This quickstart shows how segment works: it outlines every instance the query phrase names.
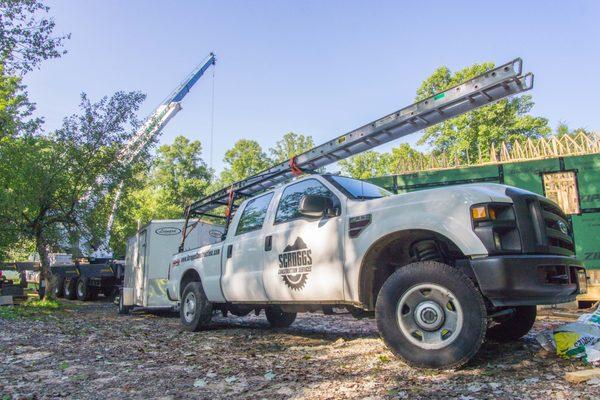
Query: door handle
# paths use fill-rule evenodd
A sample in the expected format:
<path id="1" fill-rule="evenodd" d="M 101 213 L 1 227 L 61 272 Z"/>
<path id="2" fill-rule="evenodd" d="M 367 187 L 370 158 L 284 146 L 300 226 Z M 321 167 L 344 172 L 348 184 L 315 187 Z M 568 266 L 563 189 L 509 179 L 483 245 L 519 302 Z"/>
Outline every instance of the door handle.
<path id="1" fill-rule="evenodd" d="M 265 237 L 265 245 L 264 247 L 265 251 L 271 251 L 272 247 L 272 236 L 270 235 Z"/>
<path id="2" fill-rule="evenodd" d="M 230 243 L 230 245 L 228 245 L 227 250 L 227 258 L 231 258 L 232 256 L 232 251 L 233 247 Z"/>

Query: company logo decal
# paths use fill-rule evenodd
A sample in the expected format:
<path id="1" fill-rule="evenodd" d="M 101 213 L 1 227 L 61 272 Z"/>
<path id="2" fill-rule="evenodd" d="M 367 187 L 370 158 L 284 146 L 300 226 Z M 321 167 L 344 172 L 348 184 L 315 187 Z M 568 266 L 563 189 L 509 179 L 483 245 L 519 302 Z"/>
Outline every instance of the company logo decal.
<path id="1" fill-rule="evenodd" d="M 209 231 L 209 235 L 216 238 L 222 238 L 223 234 L 223 232 L 215 229 Z"/>
<path id="2" fill-rule="evenodd" d="M 167 236 L 176 235 L 181 233 L 181 229 L 174 227 L 163 227 L 155 230 L 155 234 Z"/>
<path id="3" fill-rule="evenodd" d="M 566 223 L 560 220 L 558 222 L 558 226 L 561 232 L 567 235 L 569 234 L 569 232 L 568 227 Z"/>
<path id="4" fill-rule="evenodd" d="M 308 276 L 312 269 L 312 263 L 311 250 L 299 236 L 295 241 L 293 245 L 289 245 L 285 247 L 283 252 L 279 256 L 279 269 L 278 273 L 282 278 L 285 284 L 293 290 L 300 290 L 305 286 Z"/>

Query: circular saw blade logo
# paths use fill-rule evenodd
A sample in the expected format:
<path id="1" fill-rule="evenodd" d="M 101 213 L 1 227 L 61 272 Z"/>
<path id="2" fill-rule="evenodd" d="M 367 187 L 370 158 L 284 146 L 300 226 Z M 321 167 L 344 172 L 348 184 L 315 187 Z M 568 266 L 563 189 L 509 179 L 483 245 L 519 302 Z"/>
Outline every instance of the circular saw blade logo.
<path id="1" fill-rule="evenodd" d="M 293 245 L 289 245 L 285 247 L 283 252 L 279 256 L 279 269 L 278 273 L 282 278 L 285 284 L 293 290 L 300 290 L 305 286 L 308 276 L 312 269 L 312 261 L 311 250 L 299 236 L 295 241 Z"/>

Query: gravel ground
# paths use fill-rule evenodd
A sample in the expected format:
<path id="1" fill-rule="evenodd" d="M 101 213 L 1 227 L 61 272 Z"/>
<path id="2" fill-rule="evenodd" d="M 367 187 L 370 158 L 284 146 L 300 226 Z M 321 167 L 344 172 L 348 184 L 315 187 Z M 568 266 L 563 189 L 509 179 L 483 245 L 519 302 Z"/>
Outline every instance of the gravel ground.
<path id="1" fill-rule="evenodd" d="M 264 317 L 226 318 L 217 317 L 209 330 L 197 333 L 180 331 L 178 318 L 139 313 L 125 316 L 117 315 L 115 306 L 106 302 L 87 303 L 65 302 L 66 308 L 49 316 L 11 320 L 0 319 L 0 394 L 2 399 L 25 398 L 121 399 L 125 398 L 202 399 L 238 398 L 269 399 L 371 399 L 390 398 L 477 399 L 481 398 L 558 399 L 600 398 L 600 386 L 587 384 L 572 385 L 564 380 L 565 372 L 588 367 L 578 362 L 563 360 L 544 352 L 534 340 L 534 333 L 569 321 L 564 316 L 546 315 L 539 317 L 533 332 L 519 342 L 508 344 L 485 343 L 476 358 L 463 369 L 443 372 L 411 369 L 396 359 L 382 344 L 373 320 L 356 320 L 346 315 L 301 314 L 290 328 L 277 331 L 270 329 Z"/>

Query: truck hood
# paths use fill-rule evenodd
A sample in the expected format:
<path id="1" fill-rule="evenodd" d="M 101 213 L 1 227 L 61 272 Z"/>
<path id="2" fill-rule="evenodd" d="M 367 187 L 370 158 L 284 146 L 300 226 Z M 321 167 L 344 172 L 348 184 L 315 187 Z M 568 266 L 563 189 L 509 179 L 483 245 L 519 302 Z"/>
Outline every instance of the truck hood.
<path id="1" fill-rule="evenodd" d="M 512 203 L 511 198 L 506 195 L 506 190 L 509 186 L 500 184 L 488 183 L 473 183 L 475 184 L 458 185 L 429 189 L 389 196 L 376 199 L 352 201 L 350 207 L 359 209 L 382 208 L 397 206 L 412 205 L 422 203 L 436 203 L 443 202 L 449 204 L 461 203 L 468 207 L 473 204 L 489 202 L 503 202 Z"/>

